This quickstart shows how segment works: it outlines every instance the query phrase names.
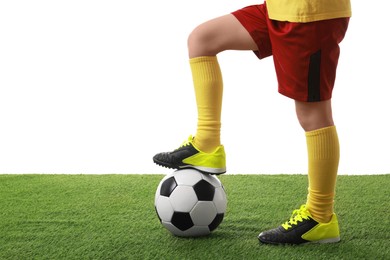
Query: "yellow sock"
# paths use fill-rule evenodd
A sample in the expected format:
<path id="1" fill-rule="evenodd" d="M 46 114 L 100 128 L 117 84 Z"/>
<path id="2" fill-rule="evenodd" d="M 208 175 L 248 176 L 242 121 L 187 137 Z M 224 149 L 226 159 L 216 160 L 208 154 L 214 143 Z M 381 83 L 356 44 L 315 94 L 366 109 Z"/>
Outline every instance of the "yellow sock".
<path id="1" fill-rule="evenodd" d="M 221 72 L 218 61 L 216 56 L 204 56 L 190 59 L 190 65 L 192 73 L 194 87 L 198 112 L 198 118 L 197 131 L 195 135 L 194 144 L 197 148 L 204 152 L 212 152 L 220 143 L 221 114 L 222 104 L 223 84 Z"/>
<path id="2" fill-rule="evenodd" d="M 323 223 L 329 222 L 333 213 L 333 209 L 337 174 L 340 154 L 339 142 L 337 132 L 335 126 L 328 127 L 308 132 L 306 132 L 307 147 L 308 153 L 308 167 L 309 191 L 306 204 L 309 211 L 316 220 Z"/>

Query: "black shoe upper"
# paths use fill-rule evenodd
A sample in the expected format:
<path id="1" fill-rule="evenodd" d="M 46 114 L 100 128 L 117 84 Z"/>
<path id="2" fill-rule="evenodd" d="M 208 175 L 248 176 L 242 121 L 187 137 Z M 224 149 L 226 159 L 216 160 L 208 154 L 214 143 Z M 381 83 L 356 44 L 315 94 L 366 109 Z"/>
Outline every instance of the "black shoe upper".
<path id="1" fill-rule="evenodd" d="M 177 169 L 181 167 L 187 165 L 182 161 L 185 159 L 199 152 L 199 151 L 195 149 L 193 145 L 190 143 L 177 149 L 171 152 L 164 152 L 156 154 L 153 158 L 153 161 L 157 164 L 168 168 Z"/>
<path id="2" fill-rule="evenodd" d="M 310 242 L 302 238 L 302 235 L 310 230 L 319 223 L 311 218 L 308 219 L 293 225 L 289 228 L 287 230 L 281 226 L 277 228 L 266 231 L 259 234 L 258 238 L 262 243 L 273 244 L 300 244 Z"/>

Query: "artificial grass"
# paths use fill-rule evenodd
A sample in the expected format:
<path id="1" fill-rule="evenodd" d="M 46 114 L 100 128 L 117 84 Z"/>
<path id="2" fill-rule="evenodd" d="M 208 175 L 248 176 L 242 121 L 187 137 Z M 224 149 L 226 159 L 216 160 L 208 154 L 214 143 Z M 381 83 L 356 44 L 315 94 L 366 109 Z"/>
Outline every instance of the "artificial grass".
<path id="1" fill-rule="evenodd" d="M 224 220 L 216 230 L 209 236 L 201 238 L 180 238 L 172 236 L 159 222 L 154 209 L 154 198 L 155 190 L 163 175 L 116 175 L 0 175 L 0 259 L 390 259 L 390 234 L 389 200 L 390 175 L 350 176 L 339 176 L 335 206 L 340 222 L 341 242 L 336 244 L 311 244 L 296 246 L 275 246 L 258 244 L 257 235 L 262 230 L 276 227 L 289 218 L 293 210 L 306 200 L 307 175 L 224 175 L 219 177 L 225 187 L 228 198 L 228 207 Z"/>

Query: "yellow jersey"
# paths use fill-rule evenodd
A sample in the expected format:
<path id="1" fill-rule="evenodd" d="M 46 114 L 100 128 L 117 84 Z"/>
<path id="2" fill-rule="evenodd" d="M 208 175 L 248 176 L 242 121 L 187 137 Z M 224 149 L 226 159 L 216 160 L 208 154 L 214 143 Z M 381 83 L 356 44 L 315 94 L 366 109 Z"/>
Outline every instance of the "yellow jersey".
<path id="1" fill-rule="evenodd" d="M 273 20 L 295 22 L 310 22 L 351 16 L 351 7 L 350 0 L 266 0 L 266 2 L 269 18 Z"/>

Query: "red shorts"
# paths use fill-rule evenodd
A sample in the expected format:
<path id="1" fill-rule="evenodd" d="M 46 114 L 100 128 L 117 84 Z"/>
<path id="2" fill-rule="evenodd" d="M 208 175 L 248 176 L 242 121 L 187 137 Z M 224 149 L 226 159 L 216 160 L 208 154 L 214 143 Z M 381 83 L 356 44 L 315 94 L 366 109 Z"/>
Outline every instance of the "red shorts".
<path id="1" fill-rule="evenodd" d="M 341 18 L 304 23 L 283 22 L 269 19 L 266 6 L 264 4 L 245 7 L 232 13 L 246 29 L 252 37 L 258 46 L 258 50 L 254 53 L 261 59 L 272 55 L 274 60 L 275 68 L 278 81 L 278 87 L 279 93 L 299 101 L 313 102 L 331 99 L 334 85 L 339 54 L 339 44 L 344 37 L 348 26 L 349 18 Z"/>

